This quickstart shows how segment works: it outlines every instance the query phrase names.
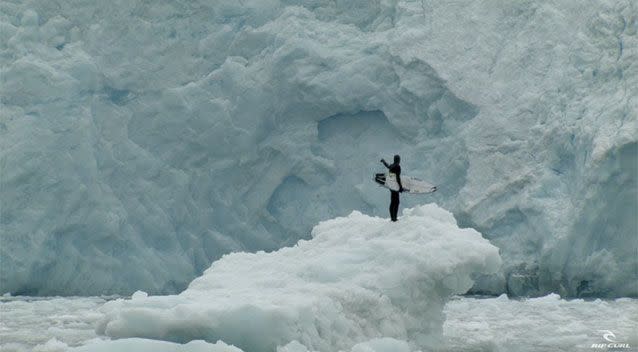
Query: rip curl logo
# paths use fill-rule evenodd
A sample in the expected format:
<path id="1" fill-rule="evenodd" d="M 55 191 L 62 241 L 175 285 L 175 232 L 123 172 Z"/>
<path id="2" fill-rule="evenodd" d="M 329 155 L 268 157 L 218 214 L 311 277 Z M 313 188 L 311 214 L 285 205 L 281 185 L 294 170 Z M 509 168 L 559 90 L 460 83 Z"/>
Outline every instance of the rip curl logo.
<path id="1" fill-rule="evenodd" d="M 621 343 L 617 342 L 616 335 L 612 331 L 608 330 L 600 330 L 597 332 L 602 333 L 602 338 L 608 343 L 595 343 L 591 345 L 591 348 L 598 349 L 628 349 L 632 347 L 627 343 Z"/>
<path id="2" fill-rule="evenodd" d="M 600 330 L 598 331 L 602 333 L 602 337 L 607 341 L 611 343 L 613 343 L 617 342 L 615 334 L 611 331 L 607 330 Z"/>

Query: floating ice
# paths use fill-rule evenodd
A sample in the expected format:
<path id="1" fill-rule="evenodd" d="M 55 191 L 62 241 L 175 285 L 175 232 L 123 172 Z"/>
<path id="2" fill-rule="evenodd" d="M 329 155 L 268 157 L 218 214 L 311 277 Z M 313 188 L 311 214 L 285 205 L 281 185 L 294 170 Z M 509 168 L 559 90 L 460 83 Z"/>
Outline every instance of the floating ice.
<path id="1" fill-rule="evenodd" d="M 166 340 L 183 343 L 193 340 L 222 341 L 248 351 L 272 351 L 295 340 L 310 350 L 325 351 L 350 350 L 355 344 L 382 337 L 408 341 L 418 346 L 430 346 L 438 342 L 444 318 L 442 310 L 450 295 L 466 292 L 472 285 L 471 275 L 478 273 L 486 274 L 496 272 L 500 265 L 499 251 L 474 230 L 458 228 L 452 214 L 432 204 L 406 210 L 398 223 L 354 212 L 348 216 L 322 222 L 313 229 L 313 238 L 271 253 L 235 253 L 224 256 L 190 284 L 186 291 L 174 296 L 145 296 L 139 293 L 131 300 L 108 301 L 101 309 L 105 316 L 96 331 L 114 338 L 139 337 Z M 369 346 L 396 346 L 394 342 L 376 341 Z M 352 351 L 366 351 L 366 347 L 360 347 Z M 371 350 L 384 351 L 383 347 Z"/>
<path id="2" fill-rule="evenodd" d="M 472 298 L 454 299 L 448 302 L 444 311 L 447 318 L 444 324 L 444 332 L 447 342 L 445 351 L 506 351 L 529 352 L 556 351 L 577 351 L 592 350 L 592 344 L 607 343 L 601 331 L 611 331 L 615 334 L 617 342 L 630 344 L 634 350 L 638 343 L 636 328 L 638 324 L 638 300 L 625 298 L 613 300 L 603 300 L 599 299 L 586 301 L 582 299 L 564 300 L 556 294 L 551 294 L 543 297 L 513 300 L 503 295 L 497 298 Z"/>
<path id="3" fill-rule="evenodd" d="M 34 352 L 104 352 L 123 351 L 146 352 L 244 352 L 233 346 L 226 345 L 222 342 L 211 344 L 200 340 L 191 342 L 184 344 L 180 344 L 163 341 L 135 338 L 130 338 L 112 341 L 100 341 L 98 340 L 81 347 L 68 349 L 68 346 L 52 343 L 42 347 L 42 349 Z M 407 342 L 388 338 L 382 338 L 380 339 L 375 339 L 355 345 L 349 352 L 412 352 Z M 294 341 L 285 346 L 277 348 L 276 352 L 314 352 L 309 350 L 298 342 Z"/>
<path id="4" fill-rule="evenodd" d="M 106 300 L 98 297 L 51 297 L 47 298 L 35 297 L 1 297 L 0 302 L 0 352 L 32 352 L 36 346 L 41 350 L 59 349 L 67 345 L 75 346 L 95 337 L 95 326 L 103 315 L 97 310 Z"/>
<path id="5" fill-rule="evenodd" d="M 638 324 L 638 300 L 625 298 L 613 300 L 564 300 L 555 295 L 531 299 L 508 299 L 504 295 L 496 298 L 453 297 L 444 308 L 446 318 L 443 328 L 444 343 L 437 351 L 445 352 L 472 351 L 505 351 L 538 352 L 550 350 L 572 351 L 578 349 L 590 349 L 592 344 L 606 343 L 600 330 L 611 330 L 619 342 L 638 347 L 638 337 L 635 333 L 635 328 Z M 103 299 L 81 297 L 43 300 L 25 297 L 14 297 L 8 301 L 0 300 L 0 352 L 66 352 L 70 347 L 91 344 L 94 348 L 110 342 L 98 340 L 92 325 L 103 316 L 99 309 L 104 303 Z M 289 352 L 306 351 L 306 347 L 294 341 L 285 346 Z M 176 349 L 175 343 L 162 342 L 164 347 Z M 400 340 L 386 338 L 383 340 L 393 340 L 399 352 Z M 160 342 L 154 340 L 150 345 L 159 349 Z"/>
<path id="6" fill-rule="evenodd" d="M 111 341 L 101 341 L 97 340 L 83 346 L 66 350 L 62 350 L 59 352 L 109 352 L 120 351 L 143 352 L 244 352 L 234 346 L 230 346 L 222 342 L 218 342 L 213 344 L 202 341 L 192 341 L 184 344 L 180 344 L 163 341 L 135 338 L 126 339 Z"/>
<path id="7" fill-rule="evenodd" d="M 390 338 L 379 338 L 364 342 L 359 343 L 352 347 L 351 352 L 411 352 L 413 351 L 407 342 Z M 308 349 L 297 341 L 294 341 L 285 346 L 277 348 L 277 352 L 316 352 Z"/>

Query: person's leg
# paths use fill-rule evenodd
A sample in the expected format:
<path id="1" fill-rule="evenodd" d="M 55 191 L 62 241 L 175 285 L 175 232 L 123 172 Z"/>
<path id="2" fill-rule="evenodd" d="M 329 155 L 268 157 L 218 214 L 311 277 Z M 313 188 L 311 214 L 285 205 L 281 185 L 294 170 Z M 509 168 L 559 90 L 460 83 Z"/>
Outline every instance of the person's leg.
<path id="1" fill-rule="evenodd" d="M 389 207 L 389 211 L 391 219 L 394 220 L 393 214 L 394 206 L 394 199 L 393 192 L 391 192 L 391 201 Z"/>
<path id="2" fill-rule="evenodd" d="M 398 210 L 399 206 L 399 196 L 398 192 L 391 191 L 391 199 L 390 210 L 391 220 L 393 221 L 397 221 Z"/>

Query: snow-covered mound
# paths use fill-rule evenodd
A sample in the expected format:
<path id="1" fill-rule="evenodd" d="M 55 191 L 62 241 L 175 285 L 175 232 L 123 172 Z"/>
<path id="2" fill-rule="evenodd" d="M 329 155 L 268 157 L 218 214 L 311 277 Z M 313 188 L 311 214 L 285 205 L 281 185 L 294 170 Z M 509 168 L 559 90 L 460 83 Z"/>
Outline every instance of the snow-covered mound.
<path id="1" fill-rule="evenodd" d="M 442 331 L 444 305 L 451 295 L 465 293 L 473 284 L 472 275 L 495 273 L 501 264 L 498 250 L 474 230 L 458 228 L 452 214 L 432 204 L 407 210 L 399 223 L 354 212 L 348 216 L 322 222 L 313 229 L 311 240 L 302 240 L 292 247 L 286 247 L 274 252 L 236 253 L 226 255 L 216 262 L 200 277 L 194 280 L 183 293 L 171 296 L 151 296 L 138 292 L 129 300 L 108 301 L 100 310 L 106 315 L 97 328 L 98 333 L 115 338 L 142 337 L 183 343 L 200 339 L 211 342 L 222 341 L 248 351 L 271 351 L 295 341 L 311 350 L 330 352 L 349 349 L 358 343 L 385 337 L 409 342 L 420 347 L 435 344 Z"/>
<path id="2" fill-rule="evenodd" d="M 476 228 L 502 249 L 505 266 L 501 275 L 483 278 L 475 290 L 532 295 L 552 291 L 573 295 L 638 295 L 637 184 L 638 9 L 633 0 L 467 1 L 401 0 L 347 1 L 310 0 L 180 1 L 167 0 L 59 1 L 0 1 L 0 291 L 27 294 L 87 294 L 147 292 L 178 292 L 222 254 L 237 250 L 270 250 L 294 243 L 319 220 L 359 210 L 376 216 L 387 212 L 387 196 L 370 180 L 380 158 L 401 153 L 404 172 L 440 184 L 434 200 L 455 214 L 462 225 Z M 423 199 L 403 197 L 403 205 L 414 205 Z"/>

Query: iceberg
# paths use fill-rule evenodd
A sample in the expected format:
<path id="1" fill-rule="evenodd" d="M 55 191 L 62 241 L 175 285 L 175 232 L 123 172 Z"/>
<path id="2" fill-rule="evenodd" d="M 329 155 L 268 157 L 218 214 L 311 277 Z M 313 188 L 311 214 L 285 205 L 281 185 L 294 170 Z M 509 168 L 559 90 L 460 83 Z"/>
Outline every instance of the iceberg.
<path id="1" fill-rule="evenodd" d="M 473 292 L 494 294 L 587 296 L 604 297 L 638 296 L 638 225 L 635 214 L 638 204 L 638 63 L 637 6 L 632 0 L 523 2 L 404 0 L 346 1 L 300 0 L 172 1 L 46 2 L 28 0 L 0 3 L 0 293 L 31 295 L 73 295 L 130 294 L 140 289 L 153 294 L 178 292 L 224 254 L 236 251 L 271 251 L 304 239 L 317 221 L 358 211 L 377 216 L 386 214 L 387 195 L 370 180 L 380 158 L 401 153 L 405 173 L 435 182 L 440 190 L 430 198 L 403 198 L 402 205 L 412 207 L 430 200 L 453 212 L 463 227 L 474 227 L 502 251 L 503 269 L 495 275 L 477 276 Z"/>
<path id="2" fill-rule="evenodd" d="M 234 253 L 223 256 L 178 295 L 151 296 L 139 291 L 130 300 L 122 299 L 107 302 L 100 310 L 104 315 L 96 330 L 100 334 L 113 338 L 142 338 L 184 343 L 194 340 L 222 341 L 247 351 L 274 351 L 279 347 L 286 351 L 296 351 L 301 345 L 311 351 L 386 351 L 392 348 L 409 351 L 407 341 L 419 348 L 435 346 L 439 341 L 444 320 L 444 305 L 452 295 L 465 293 L 473 284 L 472 275 L 496 273 L 502 264 L 497 249 L 473 229 L 459 229 L 451 213 L 431 204 L 406 210 L 400 222 L 394 223 L 382 218 L 365 215 L 355 211 L 348 216 L 321 222 L 312 230 L 312 239 L 299 241 L 295 246 L 282 248 L 275 252 Z"/>

